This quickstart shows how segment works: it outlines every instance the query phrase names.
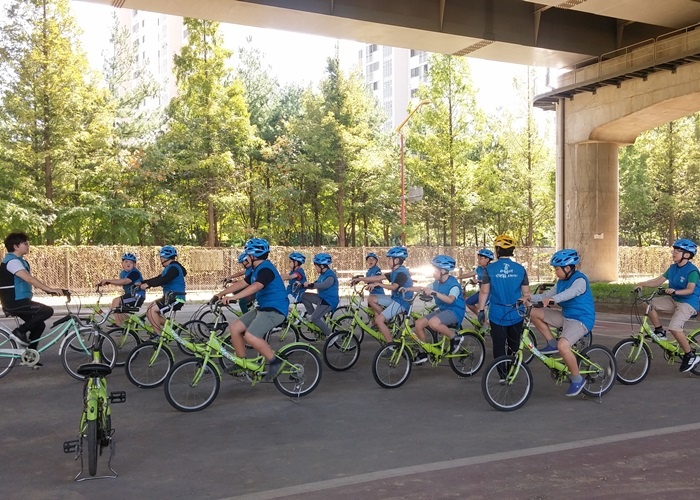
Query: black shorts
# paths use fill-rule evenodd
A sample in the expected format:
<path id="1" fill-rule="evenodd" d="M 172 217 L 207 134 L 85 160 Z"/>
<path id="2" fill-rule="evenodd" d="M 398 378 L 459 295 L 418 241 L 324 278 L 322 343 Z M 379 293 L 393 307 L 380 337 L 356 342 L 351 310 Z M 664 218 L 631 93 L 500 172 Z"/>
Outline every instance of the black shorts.
<path id="1" fill-rule="evenodd" d="M 176 311 L 181 310 L 184 304 L 181 302 L 177 302 L 177 296 L 171 294 L 166 302 L 166 297 L 162 297 L 157 300 L 156 304 L 161 314 L 164 314 L 170 311 Z"/>
<path id="2" fill-rule="evenodd" d="M 134 296 L 129 294 L 125 294 L 120 297 L 121 304 L 123 307 L 134 308 L 140 308 L 144 301 L 145 297 L 140 295 Z"/>

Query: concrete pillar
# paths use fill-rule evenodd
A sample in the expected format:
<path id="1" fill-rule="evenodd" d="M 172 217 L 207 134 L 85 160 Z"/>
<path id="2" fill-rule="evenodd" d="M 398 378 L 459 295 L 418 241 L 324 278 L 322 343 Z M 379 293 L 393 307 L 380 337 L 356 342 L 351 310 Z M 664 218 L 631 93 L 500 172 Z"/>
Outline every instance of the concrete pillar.
<path id="1" fill-rule="evenodd" d="M 559 172 L 563 171 L 562 189 L 557 198 L 557 220 L 563 227 L 558 229 L 558 248 L 576 248 L 582 257 L 581 270 L 593 281 L 615 281 L 618 277 L 618 226 L 619 218 L 618 189 L 618 145 L 611 143 L 580 143 L 578 144 L 565 144 L 563 154 L 563 170 L 560 165 Z"/>

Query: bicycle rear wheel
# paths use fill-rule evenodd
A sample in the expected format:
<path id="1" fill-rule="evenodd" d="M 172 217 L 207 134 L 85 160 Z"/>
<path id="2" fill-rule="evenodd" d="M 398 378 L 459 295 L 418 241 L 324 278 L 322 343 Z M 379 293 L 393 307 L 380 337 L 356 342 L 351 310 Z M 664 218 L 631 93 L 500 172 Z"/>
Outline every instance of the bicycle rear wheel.
<path id="1" fill-rule="evenodd" d="M 625 385 L 634 385 L 639 383 L 645 379 L 649 372 L 650 368 L 652 354 L 649 348 L 646 344 L 642 344 L 636 339 L 631 338 L 624 339 L 616 344 L 612 350 L 616 363 L 617 370 L 616 375 L 619 382 Z"/>
<path id="2" fill-rule="evenodd" d="M 350 369 L 358 361 L 361 349 L 360 344 L 356 336 L 350 332 L 338 331 L 329 337 L 323 347 L 323 355 L 326 365 L 334 371 L 344 371 Z"/>
<path id="3" fill-rule="evenodd" d="M 608 392 L 614 385 L 616 378 L 616 368 L 615 357 L 609 349 L 600 345 L 593 345 L 580 352 L 584 359 L 579 359 L 579 369 L 586 382 L 583 388 L 583 393 L 590 397 L 602 396 Z"/>
<path id="4" fill-rule="evenodd" d="M 163 383 L 174 362 L 174 358 L 172 352 L 165 346 L 160 346 L 156 343 L 148 341 L 141 344 L 132 351 L 127 359 L 125 366 L 127 377 L 131 383 L 140 388 L 144 388 L 148 389 L 157 387 Z"/>
<path id="5" fill-rule="evenodd" d="M 286 362 L 292 365 L 285 364 L 281 372 L 274 380 L 275 385 L 280 392 L 290 397 L 301 397 L 309 394 L 317 387 L 320 382 L 322 373 L 322 368 L 321 361 L 314 349 L 309 346 L 297 346 L 288 349 L 279 354 Z"/>
<path id="6" fill-rule="evenodd" d="M 97 432 L 97 420 L 89 420 L 87 423 L 86 433 L 88 457 L 88 470 L 90 476 L 95 476 L 97 472 L 98 441 Z"/>
<path id="7" fill-rule="evenodd" d="M 82 332 L 69 334 L 65 341 L 61 354 L 62 364 L 69 375 L 78 380 L 85 380 L 85 376 L 78 374 L 78 369 L 80 365 L 93 362 L 93 350 L 99 345 L 99 350 L 102 363 L 114 367 L 117 357 L 117 348 L 112 338 L 103 333 L 94 331 L 88 334 Z"/>
<path id="8" fill-rule="evenodd" d="M 481 368 L 485 361 L 485 347 L 483 342 L 479 336 L 473 333 L 462 333 L 463 341 L 460 350 L 455 354 L 449 356 L 449 365 L 456 374 L 461 377 L 469 377 L 475 375 Z"/>
<path id="9" fill-rule="evenodd" d="M 13 367 L 16 362 L 17 358 L 14 353 L 18 349 L 17 345 L 7 332 L 0 330 L 0 378 L 6 375 Z"/>
<path id="10" fill-rule="evenodd" d="M 531 371 L 527 365 L 514 366 L 515 360 L 510 356 L 501 356 L 493 361 L 487 368 L 482 379 L 482 393 L 489 404 L 494 408 L 500 411 L 513 411 L 522 407 L 528 400 L 533 390 L 533 381 Z"/>
<path id="11" fill-rule="evenodd" d="M 142 342 L 141 338 L 134 332 L 130 330 L 125 330 L 119 327 L 108 330 L 106 333 L 114 342 L 117 350 L 116 353 L 116 357 L 115 366 L 124 366 L 125 363 L 128 356 L 133 349 Z"/>
<path id="12" fill-rule="evenodd" d="M 393 342 L 380 347 L 374 356 L 372 364 L 372 373 L 375 380 L 382 388 L 397 388 L 404 384 L 409 377 L 412 369 L 412 360 L 410 355 L 408 349 L 401 350 L 401 343 Z"/>
<path id="13" fill-rule="evenodd" d="M 188 412 L 201 411 L 210 405 L 217 397 L 220 387 L 220 380 L 218 371 L 209 360 L 204 365 L 201 359 L 186 359 L 175 364 L 165 379 L 164 388 L 165 396 L 170 405 L 179 411 Z"/>

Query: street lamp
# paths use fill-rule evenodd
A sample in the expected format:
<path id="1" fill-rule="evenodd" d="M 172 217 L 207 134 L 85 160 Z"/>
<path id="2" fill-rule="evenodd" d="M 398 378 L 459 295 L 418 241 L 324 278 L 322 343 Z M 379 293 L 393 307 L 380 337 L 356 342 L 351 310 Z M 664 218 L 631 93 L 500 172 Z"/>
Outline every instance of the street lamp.
<path id="1" fill-rule="evenodd" d="M 406 240 L 405 229 L 406 222 L 405 217 L 406 204 L 405 181 L 405 175 L 404 152 L 405 147 L 404 140 L 404 136 L 402 129 L 404 126 L 417 110 L 422 106 L 431 103 L 429 99 L 424 99 L 418 103 L 418 104 L 399 125 L 396 129 L 400 136 L 401 158 L 401 223 L 402 229 L 401 238 L 401 242 L 405 247 L 405 238 Z"/>

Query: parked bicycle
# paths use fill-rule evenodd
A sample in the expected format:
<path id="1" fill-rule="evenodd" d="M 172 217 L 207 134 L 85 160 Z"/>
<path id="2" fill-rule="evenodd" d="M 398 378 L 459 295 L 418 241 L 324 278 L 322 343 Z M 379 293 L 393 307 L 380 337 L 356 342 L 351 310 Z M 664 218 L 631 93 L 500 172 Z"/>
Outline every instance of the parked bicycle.
<path id="1" fill-rule="evenodd" d="M 635 290 L 633 310 L 640 327 L 638 332 L 634 334 L 629 338 L 621 340 L 612 348 L 617 364 L 617 379 L 624 385 L 634 385 L 643 381 L 649 372 L 653 356 L 650 346 L 654 344 L 660 347 L 668 364 L 672 365 L 682 359 L 684 352 L 677 341 L 660 338 L 649 323 L 648 316 L 653 298 L 660 294 L 665 294 L 664 288 L 659 288 L 646 297 L 644 297 L 641 290 Z M 686 337 L 693 351 L 700 353 L 700 328 L 689 332 Z M 646 304 L 643 320 L 639 317 L 637 305 L 641 303 Z M 700 375 L 700 365 L 696 365 L 691 371 L 695 375 Z"/>
<path id="2" fill-rule="evenodd" d="M 513 355 L 507 355 L 496 358 L 485 370 L 482 380 L 482 393 L 489 404 L 494 408 L 501 411 L 513 411 L 522 407 L 528 400 L 533 390 L 534 381 L 531 370 L 523 361 L 527 353 L 531 353 L 549 369 L 551 378 L 559 386 L 569 379 L 570 371 L 561 358 L 542 354 L 535 345 L 530 330 L 530 306 L 524 309 L 525 324 L 518 349 Z M 582 391 L 586 396 L 602 398 L 614 385 L 616 376 L 616 368 L 615 357 L 608 348 L 600 345 L 592 345 L 580 350 L 572 346 L 571 352 L 578 358 L 580 374 L 586 381 Z"/>

